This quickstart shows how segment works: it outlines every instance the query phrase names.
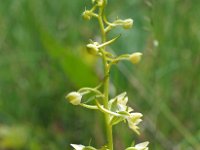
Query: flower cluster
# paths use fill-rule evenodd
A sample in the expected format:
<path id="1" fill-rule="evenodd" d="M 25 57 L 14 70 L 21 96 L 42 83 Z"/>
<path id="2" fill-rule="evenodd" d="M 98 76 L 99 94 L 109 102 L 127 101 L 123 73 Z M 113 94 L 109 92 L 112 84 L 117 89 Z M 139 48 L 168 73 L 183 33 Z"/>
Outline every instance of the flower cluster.
<path id="1" fill-rule="evenodd" d="M 99 103 L 98 98 L 100 99 L 104 98 L 104 97 L 100 91 L 96 88 L 83 88 L 76 92 L 72 92 L 67 95 L 66 98 L 71 104 L 75 105 L 79 105 L 89 109 L 95 109 L 100 111 L 106 114 L 109 114 L 109 122 L 111 126 L 113 126 L 123 121 L 123 122 L 127 122 L 130 129 L 134 131 L 135 133 L 139 135 L 139 129 L 138 124 L 142 121 L 141 117 L 143 116 L 141 113 L 135 112 L 134 111 L 131 107 L 127 106 L 128 99 L 127 94 L 128 93 L 124 92 L 112 99 L 108 101 L 108 109 L 107 109 L 102 105 Z M 82 96 L 87 94 L 91 94 L 92 93 L 96 94 L 96 96 L 93 100 L 94 101 L 96 101 L 96 105 L 92 105 L 80 102 L 82 101 Z M 138 144 L 134 147 L 130 147 L 127 149 L 125 150 L 148 150 L 148 148 L 146 146 L 148 145 L 147 142 L 146 143 Z M 75 149 L 76 150 L 83 150 L 87 148 L 87 150 L 95 150 L 94 148 L 90 146 L 88 147 L 81 145 L 72 144 L 72 145 Z M 92 99 L 91 101 L 89 102 L 92 102 Z M 143 146 L 146 145 L 145 147 Z"/>
<path id="2" fill-rule="evenodd" d="M 94 88 L 86 87 L 82 88 L 77 91 L 73 91 L 66 96 L 68 102 L 74 105 L 78 105 L 84 107 L 88 109 L 98 110 L 104 114 L 106 123 L 107 137 L 107 144 L 98 150 L 108 150 L 113 150 L 113 142 L 112 127 L 117 124 L 121 122 L 127 123 L 128 127 L 134 132 L 139 135 L 140 134 L 139 129 L 139 124 L 142 120 L 142 114 L 138 112 L 134 112 L 134 109 L 127 105 L 128 103 L 128 97 L 126 92 L 124 92 L 115 97 L 111 99 L 109 97 L 109 75 L 111 67 L 116 64 L 120 61 L 125 60 L 129 61 L 134 64 L 136 64 L 140 62 L 142 55 L 143 54 L 139 52 L 135 52 L 131 54 L 124 54 L 117 56 L 108 51 L 106 47 L 115 42 L 121 35 L 115 37 L 110 40 L 107 40 L 106 35 L 113 29 L 119 26 L 123 27 L 124 29 L 128 29 L 132 28 L 133 24 L 133 20 L 129 18 L 127 19 L 117 19 L 112 22 L 108 21 L 104 12 L 105 8 L 107 4 L 107 0 L 92 0 L 93 7 L 84 11 L 82 15 L 84 19 L 89 20 L 95 17 L 98 21 L 100 26 L 101 36 L 102 37 L 101 42 L 91 40 L 86 46 L 88 52 L 93 55 L 101 57 L 103 62 L 104 72 L 104 79 L 98 86 Z M 148 146 L 149 142 L 144 142 L 139 144 L 132 145 L 124 150 L 148 150 Z M 70 145 L 76 150 L 97 150 L 97 149 L 91 146 L 87 146 L 75 144 Z M 89 100 L 85 101 L 84 99 L 86 95 Z"/>
<path id="3" fill-rule="evenodd" d="M 124 120 L 128 122 L 128 125 L 130 129 L 131 129 L 138 134 L 139 134 L 139 130 L 138 132 L 139 127 L 137 125 L 142 121 L 141 117 L 143 116 L 142 114 L 137 112 L 133 112 L 133 110 L 132 108 L 127 106 L 128 98 L 126 95 L 126 92 L 124 92 L 113 99 L 109 101 L 109 106 L 110 110 L 111 110 L 121 115 L 119 116 L 111 116 L 110 122 L 113 126 L 114 125 Z"/>
<path id="4" fill-rule="evenodd" d="M 149 142 L 144 142 L 142 143 L 137 144 L 134 146 L 132 146 L 125 149 L 126 150 L 148 150 L 148 146 Z M 87 146 L 75 144 L 71 144 L 72 147 L 76 150 L 97 150 L 97 149 L 91 146 Z M 98 150 L 110 150 L 105 147 L 102 148 Z"/>

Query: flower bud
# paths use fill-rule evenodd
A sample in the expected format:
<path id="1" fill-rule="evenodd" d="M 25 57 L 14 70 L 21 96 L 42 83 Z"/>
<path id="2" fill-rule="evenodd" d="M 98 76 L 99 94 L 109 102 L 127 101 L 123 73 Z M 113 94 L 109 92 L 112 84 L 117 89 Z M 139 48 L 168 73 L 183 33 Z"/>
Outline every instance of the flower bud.
<path id="1" fill-rule="evenodd" d="M 82 95 L 80 93 L 76 92 L 72 92 L 70 93 L 65 97 L 71 104 L 75 105 L 79 105 L 81 103 Z"/>
<path id="2" fill-rule="evenodd" d="M 93 5 L 95 2 L 96 2 L 99 7 L 103 6 L 103 0 L 92 0 Z"/>
<path id="3" fill-rule="evenodd" d="M 134 64 L 135 64 L 139 63 L 141 59 L 142 53 L 138 52 L 134 53 L 129 56 L 129 60 Z"/>
<path id="4" fill-rule="evenodd" d="M 92 16 L 91 17 L 91 12 L 89 10 L 85 10 L 82 15 L 85 20 L 90 20 Z"/>
<path id="5" fill-rule="evenodd" d="M 87 46 L 87 51 L 91 54 L 96 55 L 97 54 L 99 50 L 96 44 L 95 43 L 93 44 L 87 44 L 86 48 Z"/>
<path id="6" fill-rule="evenodd" d="M 124 29 L 128 29 L 132 28 L 133 24 L 133 20 L 131 19 L 126 19 L 125 21 L 124 19 L 123 26 Z"/>
<path id="7" fill-rule="evenodd" d="M 97 4 L 98 4 L 99 7 L 103 6 L 103 0 L 98 0 Z"/>

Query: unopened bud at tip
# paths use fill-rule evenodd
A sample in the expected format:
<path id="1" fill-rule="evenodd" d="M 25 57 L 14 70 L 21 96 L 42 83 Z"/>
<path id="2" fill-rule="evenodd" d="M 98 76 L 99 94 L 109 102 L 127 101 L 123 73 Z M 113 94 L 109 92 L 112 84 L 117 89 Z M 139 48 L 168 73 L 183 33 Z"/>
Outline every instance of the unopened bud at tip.
<path id="1" fill-rule="evenodd" d="M 133 20 L 131 19 L 126 19 L 125 21 L 124 19 L 123 26 L 124 29 L 128 29 L 132 28 L 133 24 Z"/>
<path id="2" fill-rule="evenodd" d="M 93 44 L 87 44 L 86 48 L 87 46 L 87 51 L 91 54 L 96 55 L 98 53 L 99 49 L 98 50 L 97 45 Z"/>
<path id="3" fill-rule="evenodd" d="M 93 5 L 95 2 L 96 2 L 99 7 L 103 6 L 104 1 L 102 0 L 92 0 Z"/>
<path id="4" fill-rule="evenodd" d="M 82 15 L 85 20 L 90 20 L 91 18 L 91 12 L 89 10 L 85 10 Z"/>
<path id="5" fill-rule="evenodd" d="M 131 54 L 129 58 L 130 61 L 134 64 L 136 64 L 140 62 L 142 55 L 142 53 L 138 52 Z"/>
<path id="6" fill-rule="evenodd" d="M 65 97 L 71 104 L 75 105 L 79 105 L 81 103 L 82 95 L 80 93 L 76 92 L 71 92 Z"/>

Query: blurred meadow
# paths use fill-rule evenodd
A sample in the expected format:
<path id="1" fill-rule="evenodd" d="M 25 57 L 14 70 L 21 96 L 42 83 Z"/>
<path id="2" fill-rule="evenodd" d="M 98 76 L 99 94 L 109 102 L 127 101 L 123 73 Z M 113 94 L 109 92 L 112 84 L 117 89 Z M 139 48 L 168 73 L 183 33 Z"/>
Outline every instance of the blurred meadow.
<path id="1" fill-rule="evenodd" d="M 82 19 L 81 14 L 85 7 L 89 7 L 90 0 L 9 0 L 1 0 L 0 5 L 0 150 L 70 150 L 70 143 L 81 143 L 86 145 L 91 141 L 93 145 L 99 146 L 105 143 L 102 117 L 100 113 L 86 110 L 81 107 L 75 107 L 65 101 L 64 95 L 83 86 L 94 86 L 102 79 L 101 60 L 87 53 L 85 47 L 89 39 L 99 39 L 99 31 L 95 20 L 88 22 Z M 200 8 L 200 0 L 108 0 L 109 4 L 106 11 L 111 21 L 117 17 L 124 19 L 129 18 L 134 18 L 134 28 L 129 31 L 125 31 L 120 28 L 109 34 L 110 38 L 119 33 L 123 34 L 110 49 L 117 54 L 138 51 L 143 53 L 142 63 L 134 66 L 128 62 L 121 62 L 113 68 L 111 73 L 112 79 L 111 96 L 124 91 L 128 91 L 129 101 L 135 110 L 144 113 L 143 121 L 141 125 L 141 136 L 137 136 L 122 124 L 114 128 L 115 134 L 115 150 L 123 150 L 125 146 L 130 145 L 133 139 L 138 142 L 150 140 L 150 149 L 155 150 L 200 150 Z"/>

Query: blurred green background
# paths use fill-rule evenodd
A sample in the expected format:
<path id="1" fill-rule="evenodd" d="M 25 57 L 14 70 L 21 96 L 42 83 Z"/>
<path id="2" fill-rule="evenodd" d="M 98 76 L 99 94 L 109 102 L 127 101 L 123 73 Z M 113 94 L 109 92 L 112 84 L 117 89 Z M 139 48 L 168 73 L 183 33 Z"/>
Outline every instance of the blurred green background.
<path id="1" fill-rule="evenodd" d="M 90 142 L 97 147 L 105 143 L 105 139 L 101 114 L 86 110 L 80 107 L 75 107 L 66 102 L 64 98 L 67 93 L 83 86 L 95 86 L 102 77 L 99 59 L 88 54 L 85 49 L 88 39 L 99 39 L 99 33 L 96 21 L 87 22 L 80 17 L 85 6 L 90 7 L 90 0 L 12 0 L 1 0 L 0 5 L 0 150 L 70 150 L 70 143 L 80 143 L 86 145 Z M 123 62 L 112 69 L 112 77 L 111 96 L 124 91 L 128 91 L 129 102 L 136 110 L 144 114 L 144 121 L 140 124 L 142 135 L 138 137 L 122 124 L 114 128 L 115 134 L 116 150 L 121 150 L 130 145 L 133 139 L 137 142 L 149 140 L 151 150 L 200 150 L 200 42 L 200 0 L 194 0 L 109 0 L 107 11 L 108 17 L 111 21 L 117 16 L 123 19 L 134 18 L 134 28 L 129 31 L 125 31 L 119 28 L 110 33 L 110 38 L 121 32 L 121 38 L 110 48 L 118 54 L 139 51 L 143 52 L 143 61 L 138 65 L 134 66 L 127 62 Z"/>

